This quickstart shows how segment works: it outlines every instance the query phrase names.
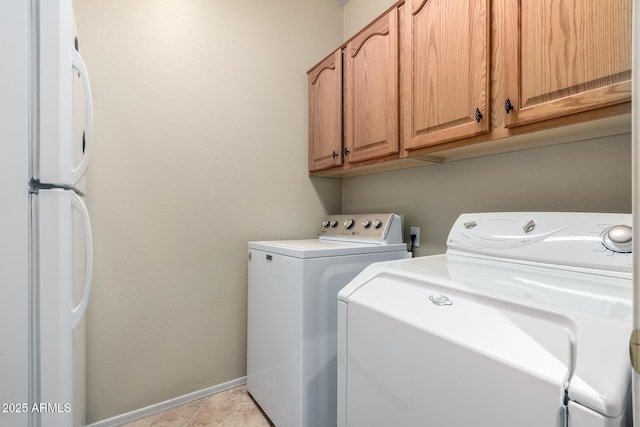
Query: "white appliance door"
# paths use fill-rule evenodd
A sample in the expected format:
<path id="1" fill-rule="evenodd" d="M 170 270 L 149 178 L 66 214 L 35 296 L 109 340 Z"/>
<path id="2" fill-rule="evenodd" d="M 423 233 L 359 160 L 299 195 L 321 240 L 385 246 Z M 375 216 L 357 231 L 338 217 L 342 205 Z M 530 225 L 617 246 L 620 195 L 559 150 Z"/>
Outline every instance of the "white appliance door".
<path id="1" fill-rule="evenodd" d="M 633 324 L 634 332 L 640 330 L 640 255 L 640 208 L 640 67 L 634 65 L 632 80 L 632 133 L 633 169 L 632 176 L 633 198 L 633 251 L 634 255 L 633 259 L 634 317 Z M 638 0 L 633 0 L 633 64 L 638 64 L 640 60 L 640 4 Z M 640 374 L 633 369 L 632 380 L 633 421 L 635 426 L 640 426 Z M 640 367 L 636 365 L 637 370 Z"/>
<path id="2" fill-rule="evenodd" d="M 247 389 L 273 423 L 283 427 L 303 426 L 303 380 L 302 376 L 303 364 L 302 356 L 303 346 L 303 301 L 304 287 L 302 283 L 303 267 L 304 260 L 287 256 L 275 255 L 252 249 L 248 270 L 248 294 Z"/>
<path id="3" fill-rule="evenodd" d="M 39 149 L 33 151 L 36 156 L 34 177 L 45 183 L 70 185 L 75 186 L 85 174 L 89 163 L 92 149 L 93 120 L 92 97 L 88 74 L 84 63 L 77 49 L 77 38 L 71 0 L 53 0 L 40 2 L 39 18 L 40 22 L 39 54 Z M 76 129 L 84 130 L 79 133 Z"/>
<path id="4" fill-rule="evenodd" d="M 347 379 L 339 378 L 339 384 L 346 385 L 346 393 L 340 395 L 346 399 L 345 411 L 340 410 L 339 425 L 352 427 L 391 426 L 467 426 L 492 427 L 523 426 L 527 427 L 562 426 L 564 387 L 573 370 L 575 332 L 571 320 L 563 316 L 451 289 L 380 275 L 358 289 L 349 297 L 346 321 L 346 369 L 339 370 Z"/>
<path id="5" fill-rule="evenodd" d="M 1 33 L 0 52 L 0 137 L 0 235 L 0 426 L 27 427 L 27 419 L 28 393 L 29 282 L 28 245 L 29 239 L 28 154 L 28 71 L 27 52 L 28 34 L 26 25 L 28 13 L 27 2 L 20 0 L 2 0 L 0 4 L 0 29 Z"/>
<path id="6" fill-rule="evenodd" d="M 39 413 L 43 427 L 63 427 L 84 425 L 84 327 L 81 322 L 87 307 L 91 289 L 92 261 L 92 240 L 89 217 L 82 199 L 72 191 L 55 189 L 51 190 L 41 190 L 34 200 L 38 221 L 38 285 L 39 305 L 38 319 L 40 341 L 39 346 L 40 393 L 38 401 L 44 404 Z"/>

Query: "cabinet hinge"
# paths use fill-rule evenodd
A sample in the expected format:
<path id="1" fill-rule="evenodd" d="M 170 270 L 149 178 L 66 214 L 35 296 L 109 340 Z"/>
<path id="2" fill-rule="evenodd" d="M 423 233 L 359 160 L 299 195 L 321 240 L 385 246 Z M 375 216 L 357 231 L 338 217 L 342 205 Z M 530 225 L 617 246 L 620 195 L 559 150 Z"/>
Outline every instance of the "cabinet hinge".
<path id="1" fill-rule="evenodd" d="M 636 373 L 640 373 L 640 329 L 634 329 L 631 334 L 629 345 L 631 364 Z"/>

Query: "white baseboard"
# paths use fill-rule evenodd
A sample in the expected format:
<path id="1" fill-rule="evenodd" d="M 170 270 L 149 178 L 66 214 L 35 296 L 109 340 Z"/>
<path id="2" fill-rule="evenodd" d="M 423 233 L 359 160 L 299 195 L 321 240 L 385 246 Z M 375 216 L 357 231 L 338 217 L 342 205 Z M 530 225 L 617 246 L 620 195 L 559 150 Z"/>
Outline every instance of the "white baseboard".
<path id="1" fill-rule="evenodd" d="M 246 376 L 213 386 L 155 404 L 136 410 L 101 421 L 89 425 L 86 427 L 117 427 L 155 414 L 184 404 L 205 397 L 242 385 L 246 384 Z"/>

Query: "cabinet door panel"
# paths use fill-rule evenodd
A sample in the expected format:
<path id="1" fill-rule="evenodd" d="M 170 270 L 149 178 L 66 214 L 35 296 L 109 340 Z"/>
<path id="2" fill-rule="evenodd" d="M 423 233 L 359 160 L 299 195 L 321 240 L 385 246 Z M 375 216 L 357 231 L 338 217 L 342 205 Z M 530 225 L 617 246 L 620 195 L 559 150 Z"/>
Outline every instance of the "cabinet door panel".
<path id="1" fill-rule="evenodd" d="M 505 37 L 519 37 L 516 56 L 507 63 L 505 79 L 507 94 L 514 108 L 506 117 L 508 126 L 530 123 L 624 102 L 630 100 L 631 94 L 630 78 L 631 74 L 631 0 L 519 0 L 517 12 L 511 14 L 510 22 L 505 23 L 507 30 Z"/>
<path id="2" fill-rule="evenodd" d="M 398 117 L 398 25 L 397 9 L 393 9 L 389 13 L 362 32 L 347 44 L 345 51 L 345 144 L 348 151 L 346 158 L 347 162 L 358 162 L 399 152 Z"/>
<path id="3" fill-rule="evenodd" d="M 489 20 L 488 0 L 410 0 L 406 9 L 408 14 L 404 31 L 403 61 L 408 61 L 408 65 L 404 70 L 402 81 L 406 88 L 403 92 L 407 94 L 405 98 L 404 110 L 408 116 L 404 122 L 405 149 L 419 148 L 488 132 L 489 128 L 488 94 L 489 82 L 488 54 Z M 476 119 L 476 110 L 481 114 Z"/>
<path id="4" fill-rule="evenodd" d="M 339 50 L 319 64 L 308 73 L 309 131 L 309 171 L 315 171 L 325 169 L 342 164 L 342 68 L 341 51 Z"/>

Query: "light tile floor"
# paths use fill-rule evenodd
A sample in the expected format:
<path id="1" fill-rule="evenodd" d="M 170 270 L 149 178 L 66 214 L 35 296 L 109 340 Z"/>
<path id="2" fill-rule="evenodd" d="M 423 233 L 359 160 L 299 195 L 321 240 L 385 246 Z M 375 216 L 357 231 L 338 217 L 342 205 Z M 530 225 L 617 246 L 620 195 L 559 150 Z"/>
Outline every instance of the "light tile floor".
<path id="1" fill-rule="evenodd" d="M 122 427 L 264 427 L 272 426 L 248 394 L 245 386 L 239 386 L 168 410 L 125 425 Z"/>

